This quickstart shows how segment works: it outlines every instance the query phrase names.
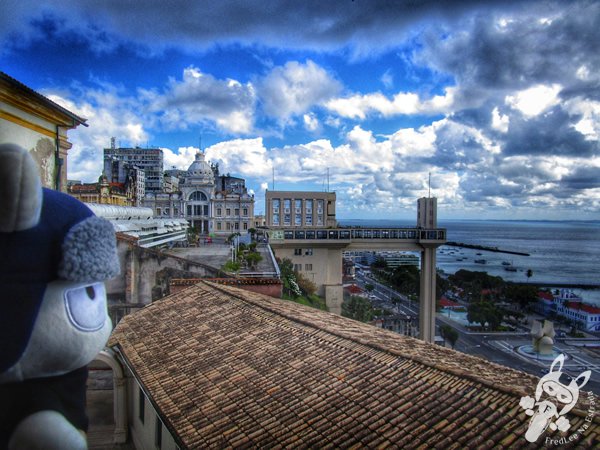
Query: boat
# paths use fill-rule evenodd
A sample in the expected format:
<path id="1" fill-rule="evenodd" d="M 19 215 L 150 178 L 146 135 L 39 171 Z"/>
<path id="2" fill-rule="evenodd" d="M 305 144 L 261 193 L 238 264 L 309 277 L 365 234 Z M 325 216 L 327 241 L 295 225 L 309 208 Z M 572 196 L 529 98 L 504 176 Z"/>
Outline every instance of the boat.
<path id="1" fill-rule="evenodd" d="M 511 264 L 511 263 L 507 261 L 503 261 L 502 264 L 502 265 L 506 266 L 510 266 Z"/>
<path id="2" fill-rule="evenodd" d="M 480 264 L 486 264 L 487 261 L 484 259 L 477 259 L 473 262 Z"/>
<path id="3" fill-rule="evenodd" d="M 510 265 L 509 266 L 505 266 L 504 270 L 510 272 L 517 272 L 517 268 L 514 267 Z"/>

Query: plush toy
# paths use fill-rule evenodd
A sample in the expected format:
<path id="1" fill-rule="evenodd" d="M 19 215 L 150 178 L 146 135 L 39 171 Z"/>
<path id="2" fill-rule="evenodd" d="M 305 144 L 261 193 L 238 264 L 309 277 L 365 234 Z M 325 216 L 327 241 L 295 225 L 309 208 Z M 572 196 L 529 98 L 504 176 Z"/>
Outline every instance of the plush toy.
<path id="1" fill-rule="evenodd" d="M 106 293 L 103 281 L 117 275 L 119 271 L 114 230 L 109 222 L 95 216 L 87 206 L 68 195 L 41 187 L 38 168 L 28 152 L 15 145 L 3 144 L 0 150 L 0 448 L 33 449 L 66 449 L 87 447 L 85 436 L 88 422 L 85 410 L 87 366 L 104 346 L 111 332 L 112 324 L 107 314 Z"/>

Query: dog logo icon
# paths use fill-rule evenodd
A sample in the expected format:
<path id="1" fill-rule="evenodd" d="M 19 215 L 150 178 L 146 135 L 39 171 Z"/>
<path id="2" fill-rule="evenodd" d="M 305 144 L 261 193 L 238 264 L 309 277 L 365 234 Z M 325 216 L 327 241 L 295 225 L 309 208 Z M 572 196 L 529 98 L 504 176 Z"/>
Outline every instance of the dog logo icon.
<path id="1" fill-rule="evenodd" d="M 536 388 L 535 399 L 527 396 L 521 398 L 520 405 L 525 410 L 527 415 L 531 416 L 528 429 L 525 436 L 526 440 L 534 443 L 549 426 L 552 431 L 557 429 L 563 432 L 569 430 L 571 426 L 569 421 L 565 416 L 576 404 L 579 398 L 580 389 L 587 383 L 591 375 L 591 370 L 583 372 L 568 384 L 560 383 L 561 370 L 564 363 L 564 354 L 560 354 L 553 362 L 549 372 L 540 379 Z"/>

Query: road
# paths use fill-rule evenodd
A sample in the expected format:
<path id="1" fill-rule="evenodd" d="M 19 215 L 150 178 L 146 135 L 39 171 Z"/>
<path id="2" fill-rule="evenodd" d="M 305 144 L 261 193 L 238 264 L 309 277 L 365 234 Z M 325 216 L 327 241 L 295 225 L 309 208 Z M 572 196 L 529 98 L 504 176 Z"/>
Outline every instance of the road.
<path id="1" fill-rule="evenodd" d="M 448 324 L 460 334 L 454 350 L 480 357 L 492 362 L 526 372 L 541 377 L 550 367 L 552 361 L 540 361 L 531 359 L 518 355 L 514 349 L 518 346 L 532 343 L 528 332 L 514 333 L 490 333 L 486 334 L 469 332 L 452 320 L 438 315 L 436 319 L 436 330 L 442 324 Z M 356 281 L 363 289 L 366 284 L 371 284 L 375 287 L 371 294 L 381 307 L 393 313 L 404 313 L 418 318 L 418 303 L 411 302 L 407 297 L 363 274 L 357 274 Z M 600 395 L 600 361 L 592 357 L 582 349 L 565 345 L 562 339 L 558 339 L 555 345 L 569 355 L 563 370 L 573 377 L 577 376 L 583 371 L 588 369 L 592 371 L 592 376 L 584 388 Z M 393 303 L 392 298 L 400 298 L 399 302 Z"/>

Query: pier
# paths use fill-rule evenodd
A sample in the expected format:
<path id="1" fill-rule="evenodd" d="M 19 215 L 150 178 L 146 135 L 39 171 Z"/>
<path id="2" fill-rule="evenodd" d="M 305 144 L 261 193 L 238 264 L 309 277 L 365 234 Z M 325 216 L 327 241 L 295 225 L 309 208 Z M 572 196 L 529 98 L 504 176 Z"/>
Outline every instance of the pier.
<path id="1" fill-rule="evenodd" d="M 492 252 L 509 254 L 523 256 L 530 256 L 529 253 L 520 252 L 507 250 L 503 250 L 496 247 L 482 246 L 483 245 L 461 243 L 449 241 L 444 245 L 450 246 L 467 248 Z"/>

